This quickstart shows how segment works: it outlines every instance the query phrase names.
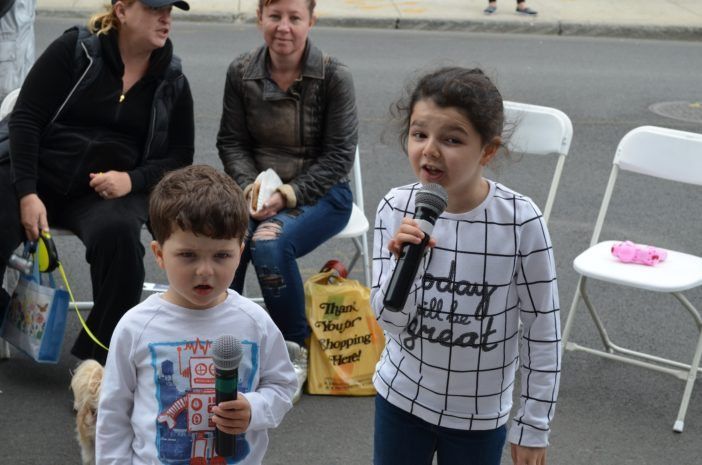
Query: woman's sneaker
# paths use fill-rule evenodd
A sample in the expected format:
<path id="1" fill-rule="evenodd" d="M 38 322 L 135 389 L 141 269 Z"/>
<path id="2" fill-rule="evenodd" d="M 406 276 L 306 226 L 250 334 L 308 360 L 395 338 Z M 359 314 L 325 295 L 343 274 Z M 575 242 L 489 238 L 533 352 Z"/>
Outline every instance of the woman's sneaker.
<path id="1" fill-rule="evenodd" d="M 289 356 L 294 368 L 298 381 L 298 386 L 293 397 L 293 403 L 297 403 L 301 397 L 303 386 L 307 379 L 308 361 L 308 350 L 293 341 L 285 341 Z"/>

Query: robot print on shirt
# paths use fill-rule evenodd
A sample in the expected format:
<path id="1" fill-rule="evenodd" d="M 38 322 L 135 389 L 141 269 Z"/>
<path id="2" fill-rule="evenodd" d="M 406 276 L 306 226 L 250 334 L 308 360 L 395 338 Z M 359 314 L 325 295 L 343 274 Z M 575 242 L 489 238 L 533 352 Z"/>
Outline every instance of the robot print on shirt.
<path id="1" fill-rule="evenodd" d="M 150 344 L 151 360 L 156 386 L 156 395 L 160 412 L 156 420 L 157 425 L 156 444 L 159 459 L 163 465 L 221 465 L 238 463 L 250 453 L 250 446 L 244 434 L 237 435 L 236 444 L 236 456 L 226 458 L 217 455 L 214 448 L 214 434 L 215 426 L 211 419 L 211 410 L 215 403 L 215 370 L 211 355 L 212 341 L 196 339 L 192 341 Z M 243 356 L 238 371 L 238 391 L 245 393 L 251 390 L 258 365 L 258 343 L 242 341 Z"/>

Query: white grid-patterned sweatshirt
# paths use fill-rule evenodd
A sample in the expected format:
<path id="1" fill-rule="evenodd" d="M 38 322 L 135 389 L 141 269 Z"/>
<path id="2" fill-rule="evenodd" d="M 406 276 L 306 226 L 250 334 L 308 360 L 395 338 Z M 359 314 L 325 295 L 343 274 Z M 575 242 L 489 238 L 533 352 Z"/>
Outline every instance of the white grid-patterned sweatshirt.
<path id="1" fill-rule="evenodd" d="M 509 442 L 526 446 L 546 447 L 558 392 L 561 364 L 559 303 L 553 252 L 548 232 L 540 211 L 531 200 L 497 183 L 489 181 L 489 194 L 479 206 L 466 213 L 441 213 L 431 235 L 438 243 L 424 258 L 404 308 L 395 312 L 383 307 L 383 298 L 396 263 L 387 246 L 404 217 L 415 214 L 414 196 L 421 184 L 414 184 L 392 189 L 379 203 L 375 223 L 371 301 L 379 322 L 385 331 L 387 343 L 376 370 L 374 384 L 379 394 L 392 404 L 430 423 L 444 427 L 467 430 L 495 429 L 509 421 L 516 368 L 521 365 L 521 401 L 509 431 Z"/>

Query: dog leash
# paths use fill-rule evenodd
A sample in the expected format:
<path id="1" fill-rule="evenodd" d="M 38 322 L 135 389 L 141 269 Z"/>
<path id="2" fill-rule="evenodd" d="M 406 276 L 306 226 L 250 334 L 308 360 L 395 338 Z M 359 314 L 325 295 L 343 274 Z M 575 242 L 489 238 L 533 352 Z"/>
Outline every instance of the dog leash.
<path id="1" fill-rule="evenodd" d="M 38 262 L 39 271 L 45 273 L 50 273 L 55 270 L 58 269 L 79 320 L 83 328 L 92 341 L 105 350 L 109 350 L 108 347 L 101 343 L 88 327 L 77 306 L 77 304 L 72 292 L 64 269 L 58 257 L 58 253 L 54 242 L 49 231 L 42 231 L 37 242 L 36 258 Z"/>

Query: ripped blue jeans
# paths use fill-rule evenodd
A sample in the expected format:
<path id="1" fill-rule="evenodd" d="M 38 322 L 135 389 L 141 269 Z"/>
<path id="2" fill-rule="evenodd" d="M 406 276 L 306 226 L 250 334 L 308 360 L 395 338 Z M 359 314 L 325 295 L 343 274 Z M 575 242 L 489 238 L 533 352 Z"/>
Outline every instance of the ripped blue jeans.
<path id="1" fill-rule="evenodd" d="M 302 345 L 309 332 L 306 320 L 303 281 L 296 260 L 310 252 L 342 230 L 348 222 L 352 208 L 352 194 L 348 183 L 337 183 L 315 205 L 306 205 L 280 211 L 277 215 L 262 222 L 250 221 L 247 236 L 246 246 L 232 284 L 233 289 L 241 293 L 244 285 L 247 266 L 250 260 L 254 266 L 267 310 L 285 338 Z M 320 266 L 327 260 L 321 260 Z"/>

